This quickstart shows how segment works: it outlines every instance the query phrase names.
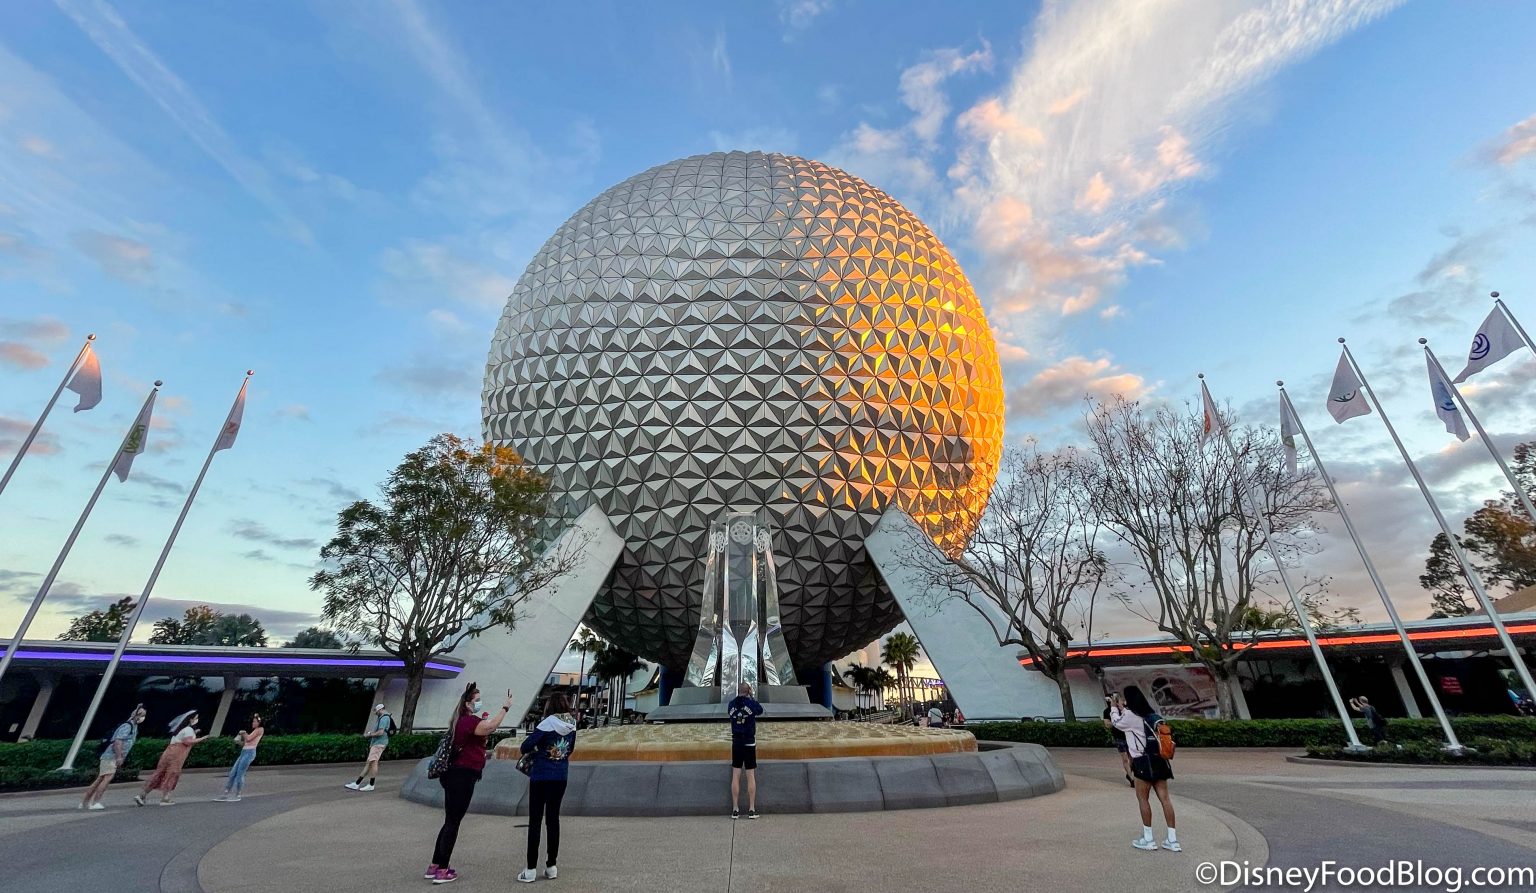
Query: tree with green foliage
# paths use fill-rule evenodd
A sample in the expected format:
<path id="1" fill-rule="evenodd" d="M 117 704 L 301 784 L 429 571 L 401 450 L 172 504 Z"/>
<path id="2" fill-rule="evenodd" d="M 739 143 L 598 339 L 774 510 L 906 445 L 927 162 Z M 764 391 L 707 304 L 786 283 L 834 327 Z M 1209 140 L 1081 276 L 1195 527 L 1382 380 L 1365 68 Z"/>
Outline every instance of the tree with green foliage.
<path id="1" fill-rule="evenodd" d="M 222 613 L 205 604 L 188 607 L 181 619 L 165 618 L 156 622 L 149 640 L 151 644 L 172 645 L 229 646 L 264 647 L 267 642 L 267 635 L 259 620 L 248 614 L 232 615 Z"/>
<path id="2" fill-rule="evenodd" d="M 569 647 L 581 655 L 579 672 L 577 678 L 577 695 L 573 702 L 578 712 L 584 709 L 582 698 L 582 693 L 585 686 L 586 670 L 586 662 L 588 657 L 600 653 L 608 645 L 605 641 L 596 635 L 588 628 L 582 627 L 578 635 L 574 637 Z"/>
<path id="3" fill-rule="evenodd" d="M 1536 528 L 1513 490 L 1501 492 L 1500 498 L 1487 501 L 1463 523 L 1464 534 L 1458 540 L 1474 570 L 1489 589 L 1502 588 L 1511 592 L 1536 584 Z M 1433 617 L 1455 617 L 1472 613 L 1475 609 L 1469 601 L 1466 579 L 1445 535 L 1442 531 L 1434 536 L 1424 574 L 1420 576 L 1421 585 L 1431 593 Z M 1518 444 L 1514 449 L 1511 470 L 1529 496 L 1536 499 L 1536 441 Z"/>
<path id="4" fill-rule="evenodd" d="M 580 542 L 547 547 L 538 533 L 552 513 L 547 477 L 530 469 L 512 449 L 442 433 L 405 457 L 382 485 L 379 501 L 359 500 L 339 513 L 336 534 L 319 552 L 326 567 L 312 576 L 309 587 L 324 594 L 322 617 L 334 629 L 355 635 L 403 661 L 407 681 L 399 725 L 411 730 L 428 661 L 493 628 L 514 626 L 523 602 L 568 572 L 578 557 Z"/>
<path id="5" fill-rule="evenodd" d="M 921 655 L 921 646 L 916 637 L 906 632 L 892 633 L 883 643 L 881 657 L 883 662 L 895 670 L 897 678 L 902 713 L 909 712 L 913 695 L 910 689 L 910 674 Z"/>
<path id="6" fill-rule="evenodd" d="M 633 653 L 616 646 L 606 645 L 596 652 L 592 665 L 592 673 L 600 680 L 607 683 L 618 683 L 618 698 L 616 704 L 610 704 L 609 716 L 622 715 L 623 705 L 627 699 L 628 683 L 631 676 L 650 666 Z"/>
<path id="7" fill-rule="evenodd" d="M 348 646 L 335 632 L 319 627 L 310 627 L 296 634 L 293 639 L 281 646 L 285 648 L 320 649 L 344 649 Z"/>
<path id="8" fill-rule="evenodd" d="M 135 603 L 134 599 L 125 596 L 104 610 L 92 611 L 73 620 L 69 628 L 58 636 L 58 640 L 69 641 L 96 642 L 117 642 L 121 637 L 126 627 L 127 619 L 132 613 Z"/>

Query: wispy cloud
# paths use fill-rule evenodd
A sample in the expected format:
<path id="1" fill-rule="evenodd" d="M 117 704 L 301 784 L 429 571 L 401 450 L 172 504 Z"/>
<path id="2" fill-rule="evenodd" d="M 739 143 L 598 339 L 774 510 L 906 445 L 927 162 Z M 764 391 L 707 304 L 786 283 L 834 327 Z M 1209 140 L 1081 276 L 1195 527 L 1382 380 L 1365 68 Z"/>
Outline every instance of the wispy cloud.
<path id="1" fill-rule="evenodd" d="M 832 0 L 776 0 L 780 21 L 788 30 L 785 35 L 785 41 L 792 39 L 793 33 L 809 28 L 817 18 L 832 8 Z"/>
<path id="2" fill-rule="evenodd" d="M 83 230 L 72 235 L 71 240 L 79 251 L 97 264 L 106 275 L 123 282 L 142 285 L 152 281 L 155 273 L 154 251 L 149 244 L 123 236 L 92 230 Z"/>
<path id="3" fill-rule="evenodd" d="M 47 366 L 49 362 L 48 357 L 39 351 L 27 345 L 15 342 L 0 341 L 0 364 L 23 370 L 36 370 Z"/>
<path id="4" fill-rule="evenodd" d="M 516 281 L 485 262 L 464 257 L 446 243 L 410 239 L 395 247 L 385 250 L 381 265 L 387 277 L 383 289 L 387 297 L 438 302 L 446 300 L 488 309 L 500 309 L 512 291 Z"/>
<path id="5" fill-rule="evenodd" d="M 251 519 L 237 519 L 230 522 L 228 529 L 231 535 L 248 541 L 285 549 L 303 549 L 312 550 L 318 548 L 318 543 L 313 539 L 302 537 L 286 537 L 269 529 L 259 522 Z"/>
<path id="6" fill-rule="evenodd" d="M 313 239 L 308 226 L 296 217 L 272 188 L 270 175 L 260 163 L 246 156 L 186 83 L 171 70 L 130 28 L 114 8 L 103 0 L 55 0 L 56 5 L 195 143 L 250 195 L 282 223 L 289 236 L 307 242 Z"/>
<path id="7" fill-rule="evenodd" d="M 1486 149 L 1485 155 L 1490 161 L 1503 166 L 1512 166 L 1527 158 L 1536 156 L 1536 115 L 1532 115 L 1512 126 Z"/>
<path id="8" fill-rule="evenodd" d="M 1141 376 L 1121 370 L 1106 358 L 1091 359 L 1074 355 L 1041 370 L 1022 385 L 1009 391 L 1007 409 L 1010 416 L 1038 417 L 1079 404 L 1086 396 L 1104 400 L 1117 395 L 1136 400 L 1151 390 Z"/>
<path id="9" fill-rule="evenodd" d="M 967 110 L 960 121 L 965 142 L 951 174 L 960 181 L 959 197 L 976 223 L 977 241 L 986 253 L 999 310 L 1035 308 L 1070 313 L 1092 308 L 1135 267 L 1155 262 L 1155 252 L 1179 243 L 1179 235 L 1166 219 L 1166 199 L 1181 186 L 1212 171 L 1208 156 L 1241 111 L 1236 99 L 1276 73 L 1398 5 L 1401 0 L 1327 0 L 1311 3 L 1271 0 L 1257 4 L 1220 4 L 1194 0 L 1160 3 L 1118 0 L 1098 3 L 1048 4 L 1037 20 L 1031 44 L 1005 90 Z"/>
<path id="10" fill-rule="evenodd" d="M 8 455 L 19 449 L 23 440 L 33 425 L 32 421 L 9 417 L 0 416 L 0 454 Z M 28 454 L 41 455 L 57 454 L 60 450 L 59 443 L 55 435 L 45 430 L 36 437 Z"/>
<path id="11" fill-rule="evenodd" d="M 409 362 L 388 367 L 376 374 L 375 380 L 392 389 L 403 388 L 429 398 L 468 397 L 478 393 L 480 386 L 479 365 L 469 361 L 454 363 L 427 356 L 418 356 Z"/>

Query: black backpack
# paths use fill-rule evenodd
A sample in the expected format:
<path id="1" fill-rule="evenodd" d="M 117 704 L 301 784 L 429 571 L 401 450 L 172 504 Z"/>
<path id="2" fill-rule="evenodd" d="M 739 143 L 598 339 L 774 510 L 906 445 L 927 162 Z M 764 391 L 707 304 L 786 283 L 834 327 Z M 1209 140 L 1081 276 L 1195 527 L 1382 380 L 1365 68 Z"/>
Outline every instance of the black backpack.
<path id="1" fill-rule="evenodd" d="M 121 729 L 125 723 L 114 727 L 99 743 L 97 754 L 98 759 L 104 757 L 111 749 L 113 741 L 115 740 L 117 731 Z"/>
<path id="2" fill-rule="evenodd" d="M 386 714 L 384 715 L 389 719 L 388 734 L 392 736 L 399 734 L 399 729 L 392 714 Z"/>

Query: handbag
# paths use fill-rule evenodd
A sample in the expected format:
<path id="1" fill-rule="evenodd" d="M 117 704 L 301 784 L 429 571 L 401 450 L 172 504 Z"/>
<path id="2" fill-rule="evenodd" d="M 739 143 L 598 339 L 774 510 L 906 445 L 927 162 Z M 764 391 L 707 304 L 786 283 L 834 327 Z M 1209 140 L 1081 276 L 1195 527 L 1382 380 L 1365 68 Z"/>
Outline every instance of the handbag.
<path id="1" fill-rule="evenodd" d="M 427 767 L 427 775 L 429 779 L 437 779 L 447 772 L 458 754 L 458 749 L 454 744 L 454 735 L 451 731 L 443 735 Z"/>
<path id="2" fill-rule="evenodd" d="M 531 776 L 534 760 L 534 753 L 528 753 L 522 755 L 517 762 L 516 767 L 519 772 L 526 776 Z"/>

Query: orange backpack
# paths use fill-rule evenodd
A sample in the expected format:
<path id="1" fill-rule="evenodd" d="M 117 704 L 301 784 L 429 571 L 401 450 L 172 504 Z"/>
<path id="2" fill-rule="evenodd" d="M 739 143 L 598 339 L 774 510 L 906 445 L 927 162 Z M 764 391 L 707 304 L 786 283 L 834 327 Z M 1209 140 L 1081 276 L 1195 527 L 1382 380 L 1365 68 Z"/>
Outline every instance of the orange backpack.
<path id="1" fill-rule="evenodd" d="M 1165 760 L 1173 760 L 1176 751 L 1176 747 L 1171 728 L 1162 718 L 1146 720 L 1148 752 L 1153 752 L 1153 743 L 1155 742 L 1155 753 Z"/>

